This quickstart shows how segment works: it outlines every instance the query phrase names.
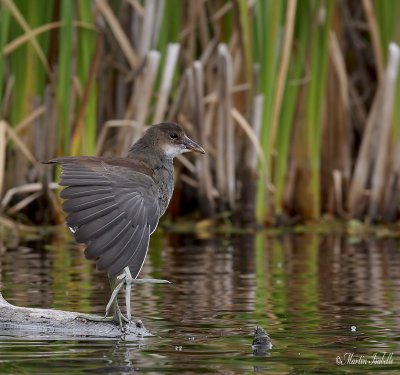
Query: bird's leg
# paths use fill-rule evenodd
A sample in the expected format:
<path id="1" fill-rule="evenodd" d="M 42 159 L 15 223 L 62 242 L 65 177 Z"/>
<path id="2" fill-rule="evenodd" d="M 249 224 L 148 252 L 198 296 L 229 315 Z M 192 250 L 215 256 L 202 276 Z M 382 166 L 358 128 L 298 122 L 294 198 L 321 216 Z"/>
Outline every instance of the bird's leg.
<path id="1" fill-rule="evenodd" d="M 113 322 L 117 323 L 122 327 L 124 322 L 128 322 L 127 318 L 122 315 L 116 296 L 124 284 L 121 275 L 117 277 L 109 277 L 110 286 L 112 293 L 112 295 L 109 303 L 107 304 L 105 316 L 99 316 L 91 314 L 79 314 L 78 317 L 81 318 L 92 321 L 101 322 Z M 111 311 L 113 316 L 109 316 Z"/>
<path id="2" fill-rule="evenodd" d="M 113 315 L 112 320 L 118 323 L 122 327 L 123 322 L 129 322 L 129 320 L 125 317 L 123 315 L 118 304 L 118 300 L 117 296 L 124 283 L 125 274 L 122 274 L 116 277 L 109 277 L 110 285 L 112 292 L 110 299 L 106 307 L 106 311 L 105 316 L 106 317 L 112 312 Z"/>
<path id="3" fill-rule="evenodd" d="M 126 314 L 129 322 L 130 320 L 131 322 L 131 291 L 132 281 L 134 280 L 131 275 L 131 273 L 129 267 L 125 267 L 124 271 L 126 276 L 125 279 L 125 292 Z"/>
<path id="4" fill-rule="evenodd" d="M 109 301 L 106 307 L 106 317 L 109 313 L 112 308 L 114 311 L 114 321 L 122 323 L 121 320 L 123 320 L 126 322 L 130 322 L 131 318 L 130 299 L 131 285 L 133 279 L 130 272 L 129 267 L 125 267 L 124 271 L 119 275 L 115 278 L 110 279 L 111 289 L 113 290 Z M 123 316 L 118 305 L 117 297 L 119 292 L 124 285 L 126 289 L 125 292 L 125 296 L 127 313 L 127 317 Z"/>
<path id="5" fill-rule="evenodd" d="M 106 318 L 111 310 L 113 316 L 112 319 L 114 322 L 119 323 L 119 326 L 122 327 L 122 321 L 124 317 L 123 316 L 121 312 L 121 310 L 118 304 L 118 298 L 116 297 L 118 293 L 122 286 L 122 281 L 118 282 L 118 278 L 114 277 L 109 277 L 110 284 L 110 288 L 112 292 L 111 297 L 115 292 L 115 296 L 112 301 L 111 305 L 107 304 L 106 311 Z"/>
<path id="6" fill-rule="evenodd" d="M 114 288 L 111 296 L 106 308 L 106 315 L 107 317 L 112 307 L 116 306 L 116 312 L 118 319 L 120 318 L 126 322 L 131 322 L 131 290 L 132 284 L 143 284 L 147 283 L 156 284 L 169 284 L 170 282 L 166 280 L 156 279 L 136 279 L 132 277 L 129 267 L 125 267 L 123 273 L 122 273 L 114 279 L 117 281 Z M 117 301 L 117 296 L 123 285 L 125 288 L 125 293 L 126 313 L 127 317 L 123 316 L 119 308 Z"/>
<path id="7" fill-rule="evenodd" d="M 170 284 L 170 281 L 159 279 L 134 279 L 131 275 L 129 267 L 125 267 L 124 271 L 116 277 L 110 277 L 109 279 L 112 292 L 110 299 L 106 307 L 106 312 L 104 317 L 88 314 L 79 314 L 78 317 L 88 320 L 102 322 L 108 322 L 112 321 L 118 323 L 122 329 L 124 323 L 129 323 L 131 320 L 131 289 L 133 284 Z M 126 318 L 122 313 L 118 304 L 117 296 L 123 285 L 125 288 Z M 109 316 L 111 312 L 113 316 Z"/>

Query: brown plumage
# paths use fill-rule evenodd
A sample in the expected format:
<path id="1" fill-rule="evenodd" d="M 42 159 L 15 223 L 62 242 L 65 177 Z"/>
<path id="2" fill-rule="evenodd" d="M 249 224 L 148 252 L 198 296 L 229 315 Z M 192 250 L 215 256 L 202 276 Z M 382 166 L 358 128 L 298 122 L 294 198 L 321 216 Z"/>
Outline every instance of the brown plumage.
<path id="1" fill-rule="evenodd" d="M 181 127 L 174 123 L 162 123 L 150 127 L 141 139 L 130 148 L 126 157 L 59 157 L 46 162 L 52 164 L 60 164 L 62 168 L 60 185 L 65 186 L 60 195 L 65 201 L 63 207 L 68 214 L 66 221 L 77 242 L 86 244 L 85 255 L 88 259 L 96 260 L 99 270 L 107 270 L 110 277 L 120 274 L 127 265 L 130 269 L 133 279 L 137 277 L 146 256 L 150 236 L 156 229 L 159 219 L 165 211 L 172 196 L 174 183 L 173 176 L 173 157 L 188 151 L 205 152 L 200 146 L 188 138 Z"/>

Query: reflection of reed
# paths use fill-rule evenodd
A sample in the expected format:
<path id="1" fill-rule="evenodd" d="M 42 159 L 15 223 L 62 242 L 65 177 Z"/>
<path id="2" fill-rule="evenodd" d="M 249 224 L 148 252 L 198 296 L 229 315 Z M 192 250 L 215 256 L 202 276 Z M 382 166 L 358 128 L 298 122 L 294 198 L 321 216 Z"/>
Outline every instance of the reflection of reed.
<path id="1" fill-rule="evenodd" d="M 329 338 L 330 342 L 354 341 L 354 334 L 350 335 L 350 327 L 354 325 L 364 341 L 370 341 L 370 351 L 389 351 L 394 349 L 393 344 L 389 344 L 397 335 L 400 328 L 399 311 L 400 302 L 399 281 L 400 254 L 398 250 L 399 240 L 369 238 L 365 241 L 353 244 L 345 238 L 337 236 L 326 237 L 325 246 L 321 247 L 319 257 L 319 302 L 320 306 L 318 314 L 323 318 L 321 324 L 326 329 L 334 332 L 338 330 L 349 332 L 344 335 L 335 334 Z M 357 352 L 365 353 L 366 347 L 353 350 Z"/>
<path id="2" fill-rule="evenodd" d="M 50 260 L 45 253 L 35 251 L 29 247 L 22 246 L 14 249 L 9 249 L 2 255 L 1 280 L 1 290 L 4 296 L 10 303 L 21 304 L 28 306 L 49 306 L 52 300 L 50 291 L 51 277 L 47 271 L 50 269 Z"/>
<path id="3" fill-rule="evenodd" d="M 287 310 L 300 311 L 306 309 L 314 308 L 316 300 L 316 259 L 318 252 L 319 237 L 315 235 L 302 235 L 291 237 L 285 237 L 284 244 L 284 262 L 283 267 L 286 275 L 285 280 L 287 291 Z"/>
<path id="4" fill-rule="evenodd" d="M 43 241 L 31 243 L 11 249 L 7 249 L 2 256 L 1 276 L 2 284 L 2 291 L 9 302 L 30 307 L 50 307 L 78 311 L 91 311 L 90 297 L 92 288 L 91 275 L 91 264 L 85 260 L 83 253 L 80 249 L 68 242 L 70 238 L 63 229 L 44 237 Z"/>
<path id="5" fill-rule="evenodd" d="M 350 239 L 342 235 L 332 234 L 328 236 L 321 236 L 314 234 L 306 234 L 267 238 L 266 243 L 262 249 L 261 265 L 257 263 L 257 274 L 264 278 L 257 277 L 257 296 L 256 315 L 257 323 L 265 327 L 277 327 L 285 333 L 280 343 L 289 347 L 314 348 L 321 345 L 341 345 L 349 342 L 352 348 L 356 348 L 355 340 L 360 337 L 370 345 L 371 350 L 393 350 L 393 343 L 400 326 L 399 314 L 400 298 L 399 287 L 400 279 L 398 271 L 400 266 L 399 240 L 390 239 L 369 239 L 356 244 Z M 326 361 L 332 362 L 332 351 L 326 350 Z M 315 351 L 305 350 L 304 355 L 315 356 Z M 357 333 L 351 333 L 351 325 L 357 326 Z M 278 332 L 271 331 L 272 335 Z"/>
<path id="6" fill-rule="evenodd" d="M 391 239 L 370 239 L 366 242 L 351 244 L 342 237 L 326 237 L 325 245 L 320 249 L 319 262 L 319 290 L 322 303 L 323 302 L 345 306 L 362 306 L 372 308 L 382 308 L 382 306 L 395 306 L 392 302 L 400 300 L 398 291 L 395 287 L 398 276 L 397 271 L 400 264 L 400 255 L 397 250 L 398 241 Z"/>
<path id="7" fill-rule="evenodd" d="M 316 331 L 327 330 L 334 333 L 339 329 L 349 330 L 353 322 L 365 317 L 365 322 L 375 327 L 387 327 L 390 321 L 394 332 L 400 328 L 400 321 L 387 313 L 398 314 L 400 305 L 399 278 L 400 256 L 397 239 L 373 239 L 354 244 L 342 235 L 304 235 L 269 237 L 259 234 L 256 242 L 253 236 L 242 236 L 232 239 L 227 243 L 218 239 L 197 241 L 191 237 L 170 237 L 168 246 L 165 238 L 159 237 L 152 244 L 149 256 L 141 273 L 141 277 L 159 277 L 172 281 L 173 285 L 159 286 L 142 285 L 135 288 L 132 295 L 134 317 L 141 318 L 151 317 L 180 325 L 183 321 L 196 324 L 203 319 L 216 318 L 233 323 L 243 312 L 253 323 L 268 327 L 276 326 L 291 330 L 295 327 L 305 327 Z M 86 261 L 81 251 L 68 245 L 65 237 L 54 237 L 52 246 L 45 249 L 42 244 L 30 244 L 13 249 L 8 249 L 2 254 L 0 263 L 2 292 L 9 301 L 18 305 L 52 307 L 82 311 L 102 313 L 109 293 L 107 278 L 103 272 L 94 271 L 93 263 Z"/>
<path id="8" fill-rule="evenodd" d="M 368 239 L 368 241 L 352 244 L 345 236 L 332 234 L 324 237 L 313 235 L 292 236 L 284 238 L 284 263 L 287 303 L 288 309 L 297 309 L 309 301 L 309 306 L 314 303 L 333 306 L 337 309 L 347 309 L 351 306 L 362 306 L 366 308 L 381 308 L 385 306 L 395 306 L 394 301 L 400 302 L 399 294 L 395 287 L 398 278 L 397 271 L 400 264 L 400 254 L 397 250 L 399 240 L 389 239 Z M 272 240 L 272 245 L 266 252 L 273 251 L 276 240 Z"/>
<path id="9" fill-rule="evenodd" d="M 197 319 L 217 313 L 236 311 L 252 311 L 254 303 L 254 255 L 251 238 L 235 240 L 235 247 L 222 245 L 217 241 L 191 241 L 191 243 L 180 244 L 176 243 L 172 246 L 167 247 L 164 256 L 162 277 L 172 281 L 174 285 L 163 287 L 160 308 L 167 313 L 165 317 L 172 320 L 191 319 Z M 143 289 L 139 292 L 142 299 Z"/>

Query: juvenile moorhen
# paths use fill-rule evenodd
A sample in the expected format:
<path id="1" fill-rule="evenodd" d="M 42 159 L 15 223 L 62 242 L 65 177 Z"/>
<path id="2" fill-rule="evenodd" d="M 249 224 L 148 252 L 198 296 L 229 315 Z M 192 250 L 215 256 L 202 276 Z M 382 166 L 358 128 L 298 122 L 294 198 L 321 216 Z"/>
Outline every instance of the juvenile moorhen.
<path id="1" fill-rule="evenodd" d="M 68 215 L 66 221 L 77 242 L 85 244 L 85 255 L 87 259 L 96 260 L 98 270 L 107 270 L 112 290 L 112 294 L 106 309 L 106 319 L 113 307 L 113 318 L 122 326 L 123 321 L 127 322 L 131 320 L 130 298 L 131 284 L 138 283 L 169 283 L 165 280 L 149 279 L 136 279 L 143 265 L 148 248 L 150 236 L 156 228 L 170 201 L 174 186 L 173 160 L 177 155 L 191 151 L 205 153 L 204 149 L 186 136 L 181 126 L 171 122 L 164 122 L 150 127 L 145 133 L 128 151 L 126 157 L 93 157 L 89 156 L 73 157 L 60 157 L 47 161 L 48 164 L 60 164 L 62 168 L 60 185 L 65 187 L 59 195 L 64 199 L 63 208 Z M 116 296 L 123 285 L 125 285 L 126 317 L 122 315 Z"/>

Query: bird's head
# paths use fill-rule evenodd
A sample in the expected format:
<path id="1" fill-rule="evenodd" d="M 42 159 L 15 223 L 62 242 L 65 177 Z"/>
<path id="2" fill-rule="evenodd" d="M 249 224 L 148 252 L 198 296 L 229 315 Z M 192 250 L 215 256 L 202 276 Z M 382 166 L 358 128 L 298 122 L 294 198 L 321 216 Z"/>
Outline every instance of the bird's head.
<path id="1" fill-rule="evenodd" d="M 173 158 L 181 154 L 188 152 L 193 151 L 205 154 L 204 149 L 198 144 L 188 137 L 181 126 L 172 122 L 164 122 L 150 127 L 146 132 L 143 138 L 146 138 L 155 145 L 166 155 Z"/>

